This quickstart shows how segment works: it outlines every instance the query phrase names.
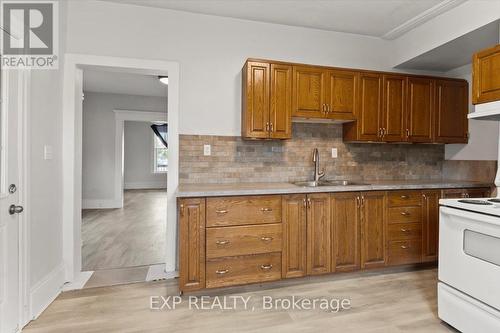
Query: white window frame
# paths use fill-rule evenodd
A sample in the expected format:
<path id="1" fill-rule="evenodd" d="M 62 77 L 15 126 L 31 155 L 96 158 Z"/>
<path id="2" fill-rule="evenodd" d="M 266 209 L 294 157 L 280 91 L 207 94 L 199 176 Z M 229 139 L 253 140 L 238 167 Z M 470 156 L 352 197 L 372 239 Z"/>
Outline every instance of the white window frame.
<path id="1" fill-rule="evenodd" d="M 151 157 L 152 165 L 152 173 L 155 174 L 164 174 L 168 173 L 168 159 L 167 162 L 167 170 L 161 171 L 157 170 L 157 163 L 156 156 L 157 158 L 156 151 L 157 149 L 161 149 L 161 147 L 156 147 L 156 143 L 158 139 L 155 133 L 153 131 L 152 134 L 152 159 Z M 168 148 L 163 148 L 166 149 L 167 149 L 168 152 Z"/>

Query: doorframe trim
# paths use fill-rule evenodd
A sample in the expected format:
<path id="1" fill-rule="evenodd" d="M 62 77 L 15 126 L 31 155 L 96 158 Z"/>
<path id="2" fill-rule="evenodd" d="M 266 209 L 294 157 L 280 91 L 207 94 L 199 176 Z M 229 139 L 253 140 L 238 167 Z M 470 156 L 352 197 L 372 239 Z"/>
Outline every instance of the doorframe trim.
<path id="1" fill-rule="evenodd" d="M 82 202 L 81 183 L 81 138 L 81 114 L 77 114 L 76 105 L 75 86 L 78 70 L 91 67 L 112 68 L 119 68 L 125 72 L 150 75 L 169 75 L 168 102 L 169 125 L 168 140 L 172 148 L 169 152 L 169 173 L 167 191 L 167 205 L 172 208 L 167 210 L 167 231 L 165 236 L 167 243 L 165 258 L 166 258 L 166 272 L 175 272 L 177 265 L 177 228 L 176 201 L 175 193 L 178 187 L 179 173 L 179 62 L 93 55 L 66 53 L 64 64 L 63 97 L 63 258 L 65 265 L 65 274 L 66 282 L 70 283 L 77 280 L 82 268 L 81 257 L 81 206 Z"/>
<path id="2" fill-rule="evenodd" d="M 124 198 L 123 193 L 125 185 L 124 182 L 124 122 L 127 121 L 156 122 L 168 122 L 168 117 L 167 112 L 139 111 L 133 110 L 128 110 L 114 109 L 115 125 L 115 171 L 114 176 L 115 180 L 114 197 L 114 202 L 118 204 L 119 202 L 119 208 L 123 207 L 123 202 Z"/>

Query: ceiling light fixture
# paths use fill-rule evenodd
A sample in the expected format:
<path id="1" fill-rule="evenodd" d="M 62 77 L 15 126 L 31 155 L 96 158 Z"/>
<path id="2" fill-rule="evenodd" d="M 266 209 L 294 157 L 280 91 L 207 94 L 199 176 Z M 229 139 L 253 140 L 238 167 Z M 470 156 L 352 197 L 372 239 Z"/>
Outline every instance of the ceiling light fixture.
<path id="1" fill-rule="evenodd" d="M 168 85 L 168 76 L 158 76 L 159 81 L 163 84 Z"/>

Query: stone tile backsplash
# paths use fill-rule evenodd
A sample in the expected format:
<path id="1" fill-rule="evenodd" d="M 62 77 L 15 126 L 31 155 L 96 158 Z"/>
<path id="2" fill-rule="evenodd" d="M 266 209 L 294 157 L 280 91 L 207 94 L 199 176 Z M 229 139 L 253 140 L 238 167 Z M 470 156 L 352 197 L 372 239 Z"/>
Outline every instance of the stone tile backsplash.
<path id="1" fill-rule="evenodd" d="M 180 135 L 180 184 L 205 183 L 266 182 L 286 182 L 312 179 L 314 170 L 312 159 L 312 150 L 316 147 L 320 150 L 321 168 L 325 169 L 326 175 L 325 179 L 380 180 L 403 179 L 443 179 L 444 145 L 408 144 L 344 143 L 342 139 L 342 125 L 328 124 L 293 123 L 293 139 L 284 141 L 244 141 L 240 137 Z M 212 156 L 203 156 L 203 144 L 211 144 Z M 338 158 L 334 159 L 331 156 L 331 148 L 338 148 Z"/>

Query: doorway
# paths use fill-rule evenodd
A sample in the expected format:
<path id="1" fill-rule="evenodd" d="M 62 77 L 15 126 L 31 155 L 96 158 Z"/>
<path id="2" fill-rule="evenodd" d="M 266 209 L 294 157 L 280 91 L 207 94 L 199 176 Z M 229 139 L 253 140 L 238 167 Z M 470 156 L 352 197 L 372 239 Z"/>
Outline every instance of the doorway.
<path id="1" fill-rule="evenodd" d="M 82 272 L 93 272 L 84 288 L 118 284 L 147 281 L 151 275 L 150 271 L 165 272 L 168 156 L 167 117 L 168 85 L 160 82 L 158 75 L 146 75 L 119 72 L 115 69 L 87 67 L 83 69 L 82 150 Z M 155 279 L 163 278 L 156 273 Z"/>
<path id="2" fill-rule="evenodd" d="M 178 176 L 178 142 L 177 125 L 178 87 L 178 67 L 177 63 L 137 59 L 91 56 L 70 54 L 66 56 L 65 69 L 65 77 L 64 106 L 66 111 L 64 121 L 64 137 L 67 143 L 63 149 L 65 181 L 64 186 L 64 192 L 69 204 L 64 206 L 63 213 L 66 221 L 70 222 L 64 224 L 64 242 L 67 282 L 64 290 L 79 289 L 85 286 L 95 271 L 85 271 L 82 246 L 84 240 L 82 236 L 82 208 L 99 209 L 124 209 L 128 197 L 127 191 L 143 190 L 137 188 L 124 190 L 123 156 L 124 148 L 116 149 L 114 154 L 106 153 L 106 158 L 113 160 L 118 159 L 123 164 L 115 163 L 114 168 L 122 171 L 118 177 L 116 173 L 110 178 L 120 181 L 114 181 L 111 189 L 107 189 L 107 199 L 101 196 L 94 201 L 84 201 L 84 172 L 83 129 L 84 114 L 83 105 L 80 97 L 83 90 L 84 72 L 90 70 L 97 70 L 122 74 L 144 75 L 152 77 L 169 76 L 167 107 L 168 111 L 168 174 L 165 204 L 175 208 L 175 192 L 177 188 Z M 164 258 L 160 273 L 157 268 L 156 273 L 170 278 L 176 276 L 176 219 L 175 210 L 167 210 L 165 231 L 163 235 L 165 242 Z M 127 121 L 141 121 L 154 122 L 159 119 L 137 119 L 137 112 L 159 114 L 144 104 L 134 109 L 121 105 L 114 108 L 115 123 L 122 127 L 122 131 L 112 131 L 115 138 L 123 139 L 123 130 Z M 121 86 L 122 80 L 115 80 L 114 86 Z M 88 203 L 102 205 L 93 208 Z M 94 216 L 102 215 L 95 212 Z M 72 135 L 72 130 L 77 133 Z M 126 254 L 127 250 L 121 251 Z"/>

